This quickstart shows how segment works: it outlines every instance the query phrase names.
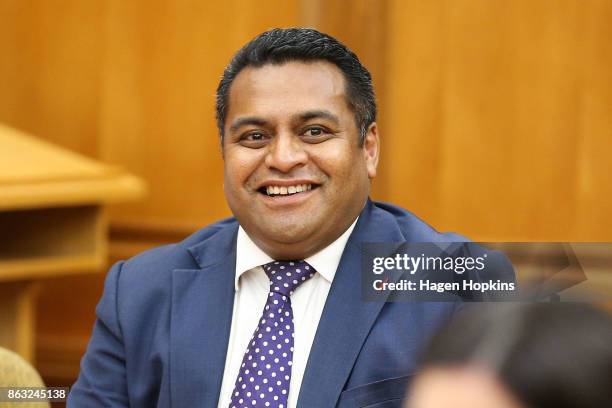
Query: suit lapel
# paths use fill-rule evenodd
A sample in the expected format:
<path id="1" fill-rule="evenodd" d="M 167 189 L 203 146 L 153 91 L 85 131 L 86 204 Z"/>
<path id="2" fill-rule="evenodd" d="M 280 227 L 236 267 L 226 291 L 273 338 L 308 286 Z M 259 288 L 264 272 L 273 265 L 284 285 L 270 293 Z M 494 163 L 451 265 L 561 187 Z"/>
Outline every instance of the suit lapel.
<path id="1" fill-rule="evenodd" d="M 361 273 L 361 242 L 400 242 L 405 240 L 393 217 L 385 212 L 376 209 L 372 203 L 368 201 L 351 236 L 348 241 L 333 281 L 313 343 L 302 383 L 298 400 L 298 407 L 334 407 L 355 363 L 362 345 L 385 302 L 366 302 L 362 300 Z"/>
<path id="2" fill-rule="evenodd" d="M 174 270 L 173 275 L 170 349 L 171 371 L 170 375 L 172 406 L 217 407 L 224 367 L 231 325 L 233 307 L 237 225 L 225 227 L 208 239 L 188 249 L 201 268 L 190 270 Z"/>

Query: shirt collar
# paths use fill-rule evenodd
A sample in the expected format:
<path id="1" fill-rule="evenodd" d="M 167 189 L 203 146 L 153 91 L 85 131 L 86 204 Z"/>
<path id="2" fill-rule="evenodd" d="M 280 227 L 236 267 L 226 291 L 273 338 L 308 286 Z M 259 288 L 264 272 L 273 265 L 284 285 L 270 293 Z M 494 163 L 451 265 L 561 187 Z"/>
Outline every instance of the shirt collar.
<path id="1" fill-rule="evenodd" d="M 358 216 L 345 232 L 332 243 L 315 254 L 305 259 L 318 273 L 330 283 L 332 282 L 343 252 L 349 237 L 353 230 L 359 217 Z M 246 272 L 254 268 L 273 261 L 275 261 L 256 245 L 251 239 L 243 228 L 239 225 L 237 240 L 235 282 L 235 290 L 239 291 L 239 281 L 241 276 Z"/>

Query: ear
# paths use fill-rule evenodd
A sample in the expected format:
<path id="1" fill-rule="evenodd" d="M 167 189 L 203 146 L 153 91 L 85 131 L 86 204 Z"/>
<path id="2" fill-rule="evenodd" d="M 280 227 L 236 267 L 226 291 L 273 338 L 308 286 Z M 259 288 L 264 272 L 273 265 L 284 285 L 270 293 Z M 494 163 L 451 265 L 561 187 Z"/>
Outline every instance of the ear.
<path id="1" fill-rule="evenodd" d="M 377 173 L 377 167 L 379 158 L 380 146 L 377 124 L 374 121 L 369 127 L 367 131 L 365 139 L 362 147 L 367 169 L 369 179 L 373 179 Z"/>

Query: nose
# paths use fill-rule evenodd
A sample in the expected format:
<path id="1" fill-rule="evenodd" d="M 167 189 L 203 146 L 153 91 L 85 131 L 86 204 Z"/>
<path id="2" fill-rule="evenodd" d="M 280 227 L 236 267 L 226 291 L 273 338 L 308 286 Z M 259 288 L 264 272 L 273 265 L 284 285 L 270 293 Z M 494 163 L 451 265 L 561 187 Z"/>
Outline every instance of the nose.
<path id="1" fill-rule="evenodd" d="M 308 153 L 304 150 L 302 142 L 297 136 L 287 132 L 288 133 L 279 133 L 270 145 L 268 153 L 265 159 L 265 164 L 270 168 L 274 168 L 281 172 L 286 173 L 290 172 L 294 168 L 306 164 L 308 157 Z"/>

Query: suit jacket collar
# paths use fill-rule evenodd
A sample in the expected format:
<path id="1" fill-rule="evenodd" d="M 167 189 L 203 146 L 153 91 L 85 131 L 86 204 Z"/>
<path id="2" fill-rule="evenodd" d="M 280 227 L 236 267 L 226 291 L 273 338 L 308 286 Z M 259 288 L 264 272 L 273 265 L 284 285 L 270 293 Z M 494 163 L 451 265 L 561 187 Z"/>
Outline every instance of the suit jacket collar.
<path id="1" fill-rule="evenodd" d="M 229 219 L 231 220 L 227 225 L 219 227 L 217 232 L 213 233 L 205 239 L 187 248 L 187 249 L 198 265 L 202 269 L 215 264 L 226 261 L 228 257 L 233 256 L 235 257 L 237 233 L 238 229 L 238 222 L 234 219 Z"/>
<path id="2" fill-rule="evenodd" d="M 367 242 L 402 242 L 404 238 L 393 216 L 376 208 L 369 199 L 347 244 L 330 290 L 310 353 L 298 400 L 298 407 L 331 407 L 335 406 L 359 354 L 361 347 L 385 302 L 366 302 L 362 299 L 361 270 L 362 252 L 361 244 Z"/>
<path id="3" fill-rule="evenodd" d="M 172 406 L 178 407 L 186 405 L 205 408 L 217 406 L 224 368 L 232 317 L 234 294 L 234 278 L 237 223 L 229 223 L 207 239 L 187 249 L 196 261 L 200 269 L 178 269 L 173 271 L 170 342 L 170 381 Z"/>

